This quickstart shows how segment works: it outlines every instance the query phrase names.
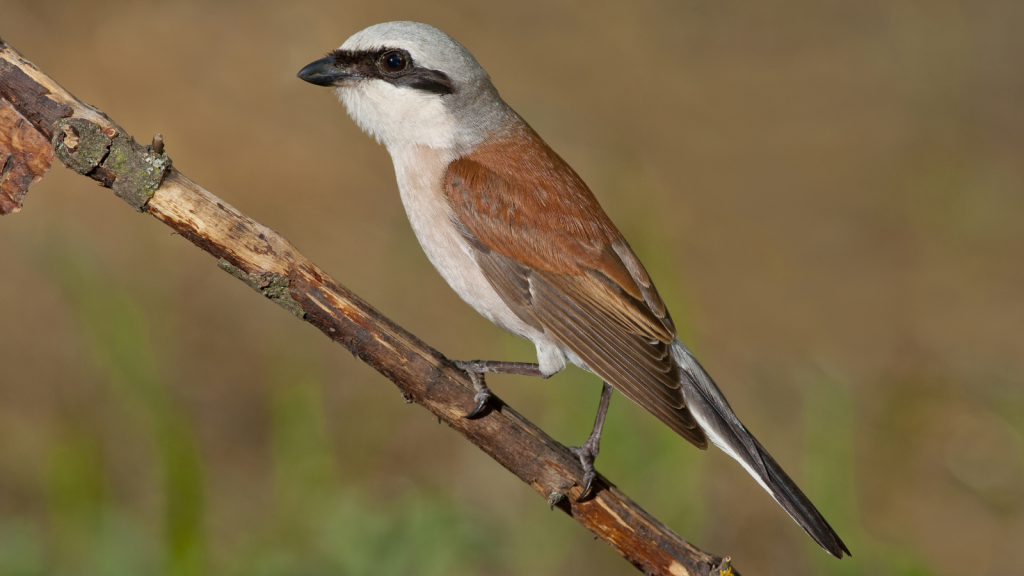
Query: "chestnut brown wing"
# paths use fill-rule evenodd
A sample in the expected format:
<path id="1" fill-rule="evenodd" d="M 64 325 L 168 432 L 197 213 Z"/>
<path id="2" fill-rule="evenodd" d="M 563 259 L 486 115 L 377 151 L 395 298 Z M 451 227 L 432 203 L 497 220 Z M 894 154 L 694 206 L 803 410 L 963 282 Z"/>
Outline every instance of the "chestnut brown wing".
<path id="1" fill-rule="evenodd" d="M 507 162 L 493 170 L 493 159 L 485 153 L 456 160 L 447 169 L 443 185 L 456 224 L 473 247 L 476 259 L 485 276 L 508 306 L 525 322 L 547 331 L 577 356 L 587 367 L 629 398 L 648 410 L 672 429 L 702 450 L 707 447 L 707 439 L 683 401 L 677 364 L 670 349 L 676 330 L 646 271 L 579 177 L 549 149 L 518 156 L 519 170 L 510 170 Z"/>

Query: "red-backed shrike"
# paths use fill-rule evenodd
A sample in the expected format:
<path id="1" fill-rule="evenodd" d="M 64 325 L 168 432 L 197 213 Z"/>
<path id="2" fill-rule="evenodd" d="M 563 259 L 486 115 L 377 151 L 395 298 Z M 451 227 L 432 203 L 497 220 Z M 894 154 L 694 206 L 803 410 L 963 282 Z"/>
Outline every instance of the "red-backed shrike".
<path id="1" fill-rule="evenodd" d="M 305 67 L 297 76 L 307 82 L 333 88 L 355 122 L 386 147 L 393 159 L 401 197 L 413 229 L 430 261 L 463 300 L 499 327 L 535 343 L 539 364 L 476 361 L 456 363 L 469 373 L 477 389 L 477 407 L 467 417 L 485 414 L 489 395 L 482 373 L 507 372 L 547 377 L 561 371 L 568 361 L 601 377 L 605 383 L 593 432 L 582 447 L 573 448 L 587 473 L 581 500 L 593 490 L 594 468 L 604 418 L 613 389 L 620 391 L 701 450 L 711 441 L 739 462 L 820 546 L 839 559 L 850 551 L 805 495 L 741 423 L 714 382 L 679 338 L 665 305 L 645 269 L 583 181 L 499 95 L 486 72 L 463 46 L 432 26 L 410 22 L 393 22 L 372 26 L 352 36 L 339 49 Z"/>

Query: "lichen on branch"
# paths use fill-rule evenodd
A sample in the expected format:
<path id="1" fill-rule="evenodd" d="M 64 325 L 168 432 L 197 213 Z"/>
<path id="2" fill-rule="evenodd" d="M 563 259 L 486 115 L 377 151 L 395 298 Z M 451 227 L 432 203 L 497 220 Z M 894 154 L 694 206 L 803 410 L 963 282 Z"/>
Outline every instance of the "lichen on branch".
<path id="1" fill-rule="evenodd" d="M 304 319 L 306 314 L 303 309 L 291 296 L 289 292 L 290 281 L 287 277 L 276 273 L 249 273 L 221 258 L 218 262 L 218 267 L 242 281 L 300 319 Z"/>

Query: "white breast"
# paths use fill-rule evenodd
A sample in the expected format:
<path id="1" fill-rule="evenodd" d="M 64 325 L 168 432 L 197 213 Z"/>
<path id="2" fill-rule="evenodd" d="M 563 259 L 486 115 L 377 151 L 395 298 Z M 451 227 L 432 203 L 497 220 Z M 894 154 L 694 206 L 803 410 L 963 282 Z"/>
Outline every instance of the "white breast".
<path id="1" fill-rule="evenodd" d="M 454 153 L 423 146 L 411 146 L 403 149 L 388 148 L 392 154 L 402 201 L 414 232 L 429 260 L 460 297 L 482 315 L 506 331 L 530 340 L 537 346 L 538 358 L 542 371 L 548 374 L 558 372 L 565 366 L 566 358 L 561 346 L 548 335 L 523 322 L 503 301 L 484 276 L 472 255 L 472 248 L 452 223 L 453 215 L 442 190 L 444 170 L 454 158 Z"/>

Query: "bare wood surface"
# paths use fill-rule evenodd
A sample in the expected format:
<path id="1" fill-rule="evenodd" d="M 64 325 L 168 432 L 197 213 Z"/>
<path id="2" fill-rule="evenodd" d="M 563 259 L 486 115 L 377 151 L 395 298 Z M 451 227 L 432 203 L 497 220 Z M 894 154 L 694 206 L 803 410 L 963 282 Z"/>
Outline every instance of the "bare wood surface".
<path id="1" fill-rule="evenodd" d="M 8 154 L 10 170 L 23 169 L 38 179 L 41 160 L 49 150 L 68 167 L 99 182 L 140 211 L 146 211 L 216 258 L 220 267 L 318 329 L 395 383 L 407 401 L 422 405 L 538 492 L 549 504 L 570 515 L 647 575 L 682 575 L 735 574 L 721 558 L 697 549 L 640 507 L 601 475 L 597 495 L 577 504 L 584 472 L 570 451 L 495 397 L 491 407 L 480 419 L 468 420 L 462 417 L 474 408 L 474 392 L 468 377 L 441 354 L 369 306 L 312 263 L 281 235 L 244 215 L 173 168 L 160 140 L 155 147 L 139 145 L 105 114 L 79 101 L 0 39 L 0 109 L 18 114 L 11 123 L 0 123 L 0 144 L 18 137 L 20 154 Z M 38 138 L 17 133 L 28 122 Z"/>

